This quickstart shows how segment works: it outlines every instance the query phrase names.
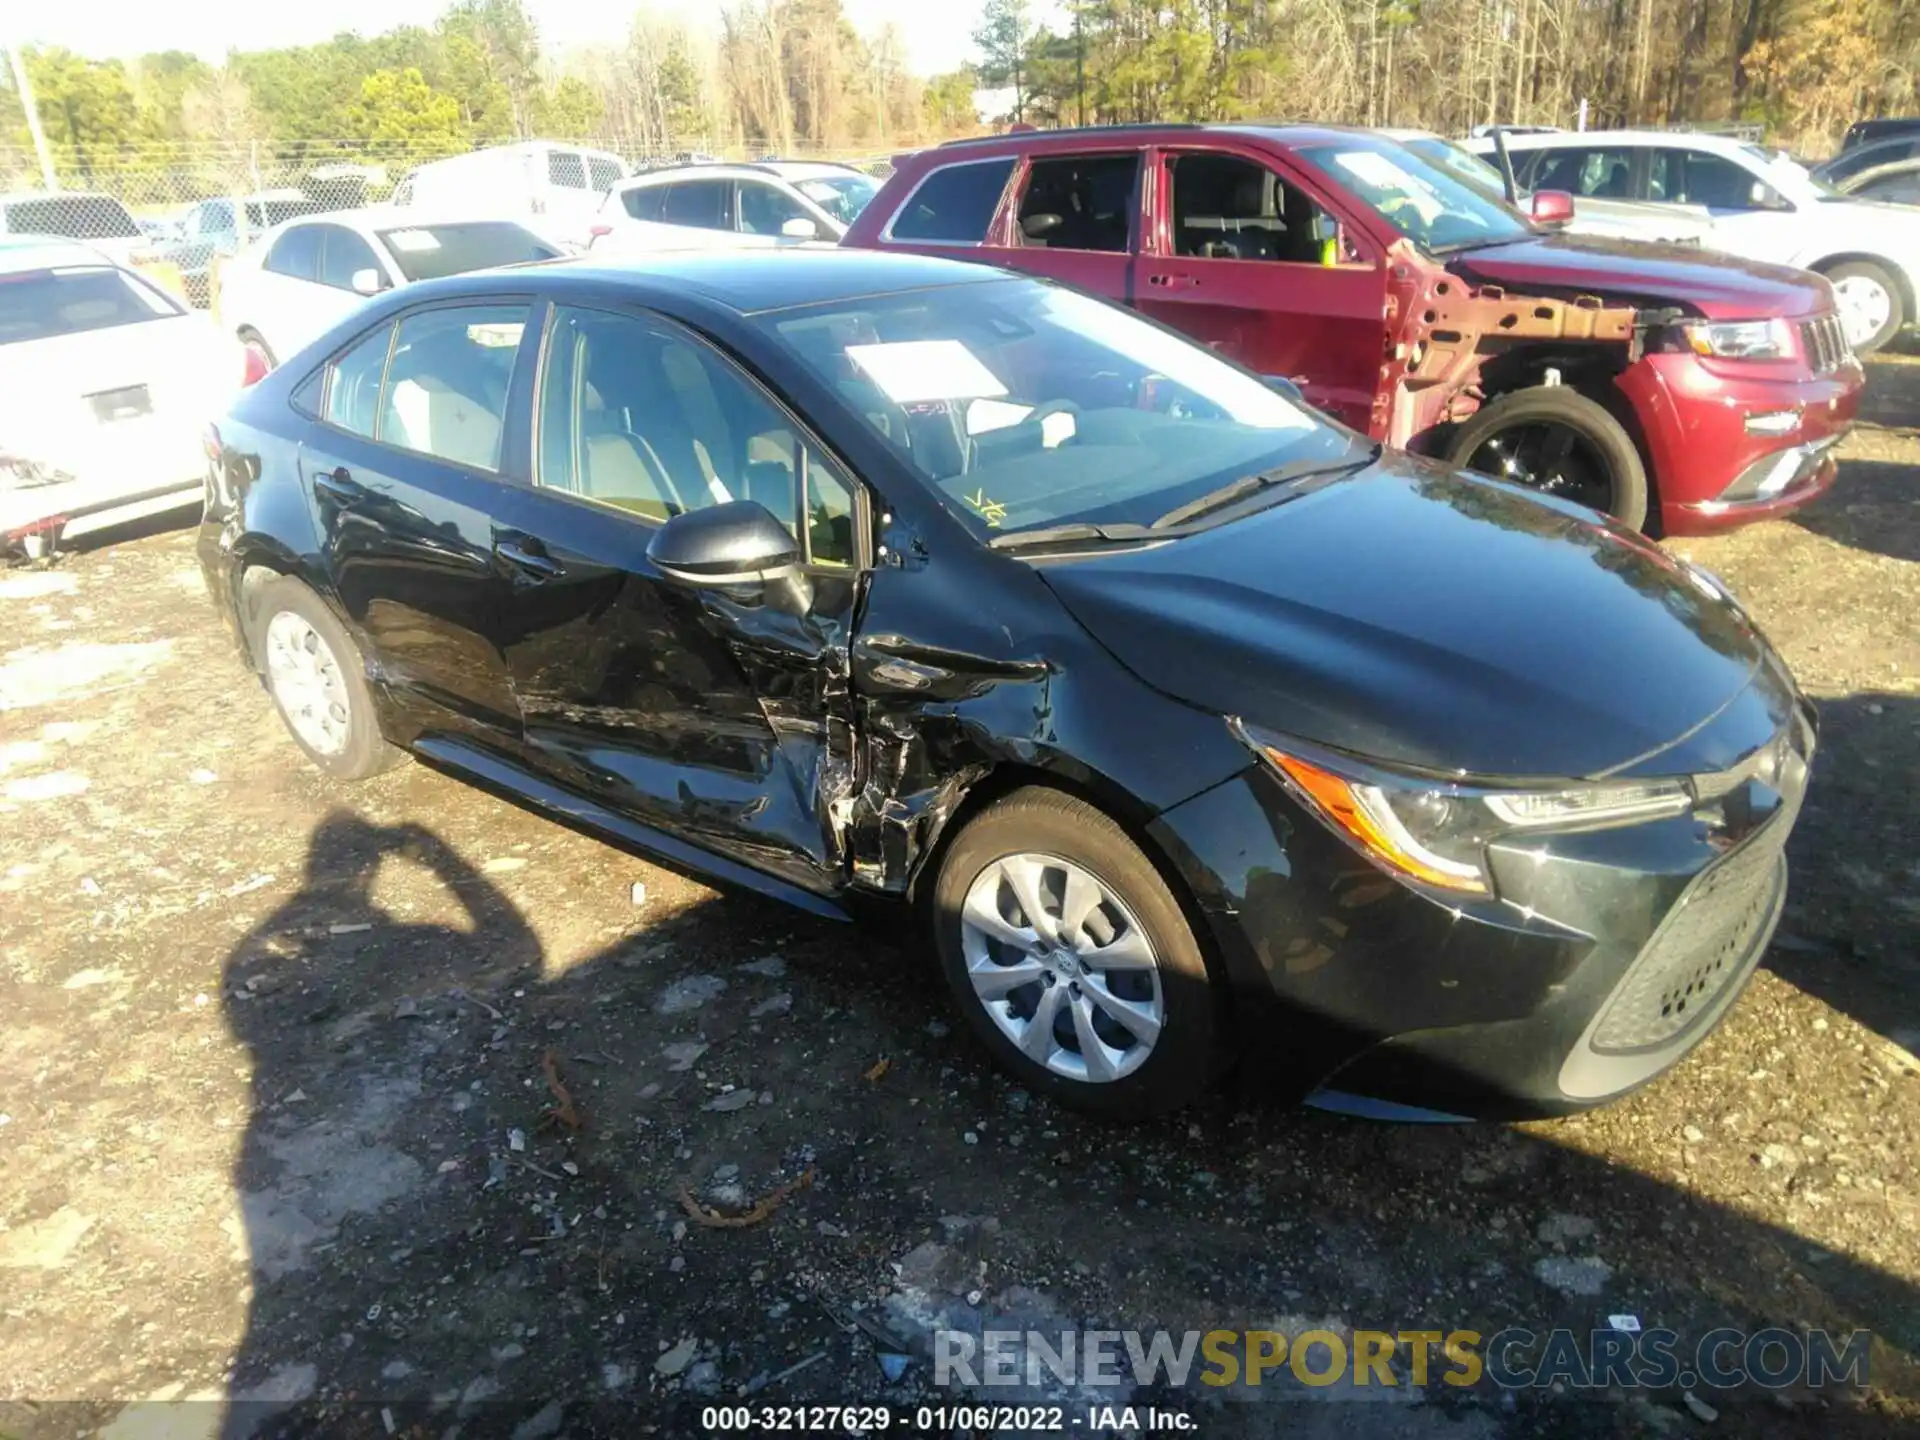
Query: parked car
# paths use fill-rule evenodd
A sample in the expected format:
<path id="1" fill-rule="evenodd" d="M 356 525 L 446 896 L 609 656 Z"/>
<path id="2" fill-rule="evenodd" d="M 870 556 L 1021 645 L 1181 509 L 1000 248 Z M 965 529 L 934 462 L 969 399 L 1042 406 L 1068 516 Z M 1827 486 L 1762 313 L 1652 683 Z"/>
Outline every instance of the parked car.
<path id="1" fill-rule="evenodd" d="M 1856 122 L 1845 133 L 1842 144 L 1843 151 L 1894 135 L 1913 133 L 1920 133 L 1920 116 L 1886 118 Z"/>
<path id="2" fill-rule="evenodd" d="M 83 191 L 0 193 L 0 235 L 28 235 L 66 238 L 83 241 L 118 264 L 133 264 L 151 256 L 153 246 L 125 204 L 111 196 Z"/>
<path id="3" fill-rule="evenodd" d="M 1920 127 L 1908 132 L 1889 136 L 1853 146 L 1833 157 L 1812 167 L 1810 173 L 1816 181 L 1845 193 L 1855 193 L 1846 182 L 1856 175 L 1887 165 L 1920 157 Z"/>
<path id="4" fill-rule="evenodd" d="M 216 261 L 231 257 L 270 228 L 297 216 L 314 213 L 321 207 L 299 189 L 286 189 L 242 197 L 220 197 L 196 203 L 187 213 L 177 243 L 159 248 L 157 257 L 176 266 L 190 301 L 202 307 L 210 303 L 211 275 Z"/>
<path id="5" fill-rule="evenodd" d="M 753 248 L 818 240 L 837 241 L 880 187 L 872 178 L 847 166 L 815 162 L 772 161 L 751 163 L 677 166 L 650 171 L 614 185 L 590 229 L 590 249 L 629 250 L 668 248 Z"/>
<path id="6" fill-rule="evenodd" d="M 1019 134 L 960 141 L 904 158 L 843 243 L 860 247 L 922 250 L 1045 274 L 1131 305 L 1267 374 L 1293 378 L 1313 405 L 1369 436 L 1520 482 L 1674 534 L 1714 530 L 1793 508 L 1827 489 L 1835 474 L 1831 450 L 1853 419 L 1865 377 L 1841 337 L 1828 282 L 1797 270 L 1748 264 L 1688 249 L 1547 234 L 1443 168 L 1377 134 L 1326 126 L 1144 126 Z"/>
<path id="7" fill-rule="evenodd" d="M 1851 176 L 1840 183 L 1839 188 L 1845 193 L 1863 200 L 1920 207 L 1920 156 L 1912 159 L 1879 165 Z"/>
<path id="8" fill-rule="evenodd" d="M 587 227 L 609 188 L 630 173 L 627 165 L 618 155 L 565 142 L 529 141 L 492 147 L 424 164 L 411 171 L 396 189 L 392 203 L 514 219 L 538 217 L 543 227 L 560 239 L 584 244 Z"/>
<path id="9" fill-rule="evenodd" d="M 664 861 L 840 919 L 877 906 L 912 907 L 966 1022 L 1021 1083 L 1071 1103 L 1128 1117 L 1192 1099 L 1249 1039 L 1297 1066 L 1299 1084 L 1453 1114 L 1564 1112 L 1617 1096 L 1679 1060 L 1734 1003 L 1784 903 L 1786 844 L 1814 746 L 1811 713 L 1776 654 L 1713 579 L 1591 512 L 1384 450 L 1204 347 L 1072 288 L 937 259 L 840 251 L 676 252 L 620 268 L 583 260 L 448 279 L 380 298 L 243 395 L 221 420 L 199 555 L 211 593 L 305 755 L 341 780 L 374 774 L 406 748 L 437 767 Z"/>
<path id="10" fill-rule="evenodd" d="M 1711 228 L 1711 219 L 1702 207 L 1689 214 L 1679 212 L 1677 207 L 1643 205 L 1628 201 L 1568 196 L 1565 192 L 1520 190 L 1519 197 L 1523 211 L 1542 226 L 1556 226 L 1568 233 L 1659 242 L 1699 244 Z M 1506 200 L 1506 178 L 1492 161 L 1430 131 L 1387 129 L 1380 132 L 1496 201 Z"/>
<path id="11" fill-rule="evenodd" d="M 276 227 L 222 269 L 220 323 L 273 366 L 354 311 L 366 297 L 414 282 L 477 269 L 558 257 L 563 249 L 519 222 L 479 217 L 487 212 L 439 215 L 412 206 L 367 208 L 332 214 L 304 216 Z"/>
<path id="12" fill-rule="evenodd" d="M 201 445 L 205 424 L 243 380 L 244 354 L 235 342 L 147 279 L 78 241 L 37 237 L 0 237 L 0 550 L 28 544 L 37 549 L 114 524 L 183 508 L 202 499 L 207 462 Z"/>
<path id="13" fill-rule="evenodd" d="M 1714 221 L 1708 244 L 1747 259 L 1804 267 L 1825 275 L 1835 285 L 1850 346 L 1861 355 L 1873 354 L 1920 314 L 1920 217 L 1853 199 L 1816 182 L 1799 164 L 1749 142 L 1702 134 L 1642 130 L 1514 137 L 1508 146 L 1525 185 L 1660 204 L 1704 205 Z"/>

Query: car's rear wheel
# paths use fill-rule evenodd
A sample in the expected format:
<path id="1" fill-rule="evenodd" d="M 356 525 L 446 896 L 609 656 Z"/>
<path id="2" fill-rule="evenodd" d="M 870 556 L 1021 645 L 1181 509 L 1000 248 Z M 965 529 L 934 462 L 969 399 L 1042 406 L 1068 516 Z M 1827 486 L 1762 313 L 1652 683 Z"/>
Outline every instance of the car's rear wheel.
<path id="1" fill-rule="evenodd" d="M 250 610 L 250 637 L 255 663 L 292 738 L 317 766 L 338 779 L 359 780 L 391 767 L 402 755 L 382 737 L 360 653 L 343 627 L 314 592 L 297 580 L 282 576 L 266 583 L 253 595 Z"/>
<path id="2" fill-rule="evenodd" d="M 949 987 L 967 1022 L 999 1062 L 1029 1087 L 1080 1109 L 1113 1116 L 1140 1116 L 1176 1108 L 1204 1092 L 1228 1059 L 1221 994 L 1183 910 L 1154 864 L 1110 817 L 1075 797 L 1037 786 L 1017 791 L 984 809 L 955 840 L 942 861 L 931 904 L 936 946 Z"/>
<path id="3" fill-rule="evenodd" d="M 1823 271 L 1834 288 L 1843 331 L 1855 353 L 1863 357 L 1873 354 L 1889 343 L 1906 322 L 1900 289 L 1885 267 L 1871 261 L 1848 261 Z"/>
<path id="4" fill-rule="evenodd" d="M 1448 456 L 1452 464 L 1600 510 L 1636 530 L 1645 527 L 1648 508 L 1648 482 L 1638 449 L 1620 421 L 1595 401 L 1565 386 L 1538 386 L 1503 395 L 1483 407 L 1456 432 Z"/>

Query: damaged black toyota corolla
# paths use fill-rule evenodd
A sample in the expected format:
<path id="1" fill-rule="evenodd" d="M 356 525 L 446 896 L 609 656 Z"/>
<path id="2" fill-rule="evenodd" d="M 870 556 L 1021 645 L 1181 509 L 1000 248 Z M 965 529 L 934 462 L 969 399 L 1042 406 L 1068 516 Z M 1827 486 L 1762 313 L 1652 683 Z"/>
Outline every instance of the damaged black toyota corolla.
<path id="1" fill-rule="evenodd" d="M 244 395 L 217 427 L 200 552 L 210 587 L 302 749 L 335 777 L 367 776 L 402 751 L 646 855 L 841 918 L 886 899 L 912 908 L 971 1028 L 1020 1081 L 1079 1106 L 1133 1115 L 1189 1100 L 1244 1049 L 1272 1058 L 1322 1103 L 1403 1115 L 1561 1113 L 1621 1094 L 1680 1059 L 1733 1003 L 1766 944 L 1785 895 L 1784 844 L 1806 784 L 1813 716 L 1777 656 L 1711 578 L 1592 514 L 1376 449 L 1233 364 L 1121 309 L 1044 282 L 916 256 L 766 252 L 657 257 L 634 269 L 563 262 L 424 283 L 378 301 Z"/>

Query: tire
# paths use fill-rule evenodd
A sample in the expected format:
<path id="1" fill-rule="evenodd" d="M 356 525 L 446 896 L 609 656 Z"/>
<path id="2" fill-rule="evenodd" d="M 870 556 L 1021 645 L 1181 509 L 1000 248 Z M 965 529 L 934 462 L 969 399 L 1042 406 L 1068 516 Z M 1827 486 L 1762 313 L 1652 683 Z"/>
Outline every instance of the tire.
<path id="1" fill-rule="evenodd" d="M 249 650 L 290 736 L 316 766 L 335 779 L 352 781 L 370 777 L 394 766 L 404 756 L 381 735 L 363 660 L 357 646 L 324 602 L 306 584 L 281 576 L 263 585 L 252 597 L 248 623 Z"/>
<path id="2" fill-rule="evenodd" d="M 1177 899 L 1154 864 L 1109 816 L 1075 797 L 1039 786 L 1010 793 L 979 813 L 955 839 L 941 862 L 928 918 L 943 973 L 964 1019 L 1001 1065 L 1025 1086 L 1074 1108 L 1113 1118 L 1138 1118 L 1179 1108 L 1207 1090 L 1230 1060 L 1221 984 L 1216 980 Z M 1009 915 L 1025 916 L 1008 875 L 1037 875 L 1048 938 L 1017 947 L 987 934 L 1022 930 Z M 1099 888 L 1099 900 L 1079 926 L 1077 956 L 1058 945 L 1068 866 L 1079 872 L 1076 893 L 1089 881 Z M 1160 1021 L 1149 1043 L 1143 1041 L 1138 1019 L 1123 1027 L 1109 1001 Z M 1037 975 L 995 999 L 983 998 L 973 978 L 982 974 L 994 990 L 1013 978 L 1010 972 Z M 969 898 L 996 906 L 998 926 L 983 926 L 970 919 Z M 1101 965 L 1100 955 L 1140 957 L 1144 941 L 1148 967 Z M 1045 1005 L 1054 1025 L 1038 1030 L 1032 1022 Z M 1092 1029 L 1097 1048 L 1089 1051 L 1082 1022 Z M 1028 1050 L 1015 1041 L 1016 1030 L 1027 1038 Z M 1095 1003 L 1096 986 L 1108 999 Z"/>
<path id="3" fill-rule="evenodd" d="M 1885 347 L 1903 328 L 1907 319 L 1900 286 L 1886 267 L 1876 262 L 1861 260 L 1838 264 L 1821 272 L 1833 284 L 1840 299 L 1843 329 L 1847 329 L 1847 297 L 1854 287 L 1870 290 L 1875 288 L 1884 295 L 1886 307 L 1884 322 L 1871 334 L 1859 339 L 1848 335 L 1855 354 L 1865 358 Z"/>
<path id="4" fill-rule="evenodd" d="M 1585 504 L 1609 514 L 1633 530 L 1645 529 L 1649 505 L 1649 484 L 1637 446 L 1621 422 L 1599 403 L 1565 386 L 1538 386 L 1505 394 L 1484 406 L 1457 431 L 1448 452 L 1449 463 Z M 1565 462 L 1578 460 L 1584 479 L 1566 483 Z M 1555 462 L 1552 446 L 1569 436 L 1571 447 L 1563 461 Z M 1526 457 L 1530 444 L 1544 473 L 1533 479 Z M 1507 462 L 1496 463 L 1501 442 L 1512 446 Z"/>

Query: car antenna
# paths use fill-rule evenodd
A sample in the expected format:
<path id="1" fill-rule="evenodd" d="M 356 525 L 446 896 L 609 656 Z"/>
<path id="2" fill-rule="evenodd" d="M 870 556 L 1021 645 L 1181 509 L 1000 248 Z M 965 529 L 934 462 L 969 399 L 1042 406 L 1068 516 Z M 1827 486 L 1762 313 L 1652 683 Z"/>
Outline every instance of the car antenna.
<path id="1" fill-rule="evenodd" d="M 1519 208 L 1518 186 L 1511 158 L 1505 142 L 1505 126 L 1495 125 L 1490 130 L 1499 159 L 1506 199 L 1510 206 Z"/>

